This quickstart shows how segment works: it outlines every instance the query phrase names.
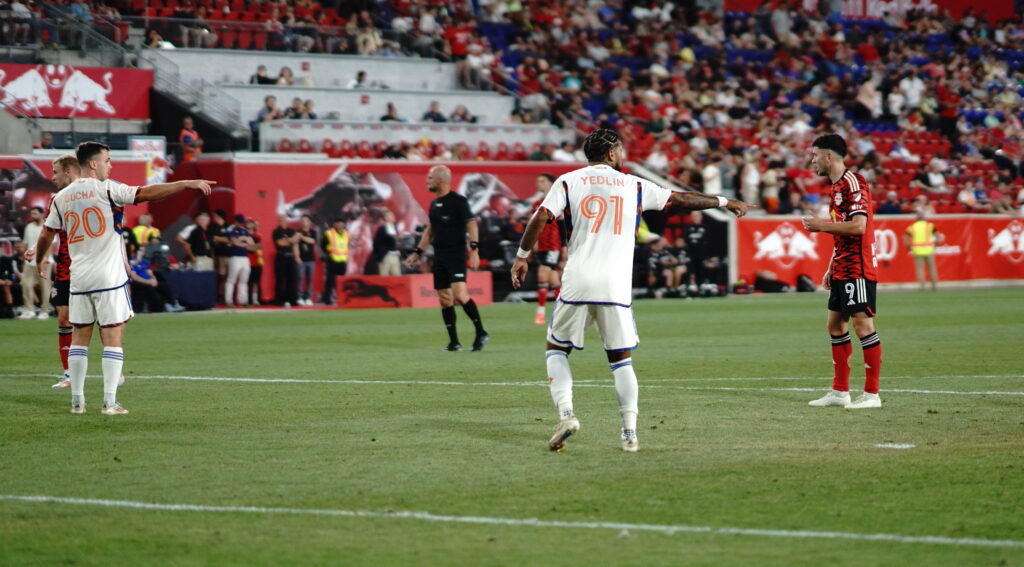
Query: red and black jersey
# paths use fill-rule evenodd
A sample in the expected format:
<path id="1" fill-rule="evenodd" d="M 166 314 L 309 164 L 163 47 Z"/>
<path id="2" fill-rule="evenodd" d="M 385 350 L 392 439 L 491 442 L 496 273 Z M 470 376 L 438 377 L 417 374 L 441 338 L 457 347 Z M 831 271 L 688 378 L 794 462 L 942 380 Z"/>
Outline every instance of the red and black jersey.
<path id="1" fill-rule="evenodd" d="M 556 251 L 560 251 L 562 247 L 562 243 L 558 221 L 553 219 L 545 225 L 534 248 L 536 252 Z M 543 198 L 533 203 L 533 208 L 535 212 L 543 201 Z"/>
<path id="2" fill-rule="evenodd" d="M 56 231 L 58 238 L 57 258 L 52 276 L 53 281 L 70 281 L 70 276 L 71 258 L 69 252 L 67 234 L 64 229 Z M 53 201 L 52 197 L 47 206 L 44 214 L 44 218 L 48 218 Z"/>
<path id="3" fill-rule="evenodd" d="M 867 219 L 867 227 L 863 235 L 856 236 L 834 235 L 834 254 L 831 269 L 831 279 L 836 280 L 866 279 L 877 282 L 877 264 L 874 252 L 874 238 L 872 222 L 873 212 L 870 189 L 862 176 L 847 169 L 841 178 L 831 186 L 829 210 L 832 222 L 845 222 L 850 220 L 856 215 L 865 215 Z"/>

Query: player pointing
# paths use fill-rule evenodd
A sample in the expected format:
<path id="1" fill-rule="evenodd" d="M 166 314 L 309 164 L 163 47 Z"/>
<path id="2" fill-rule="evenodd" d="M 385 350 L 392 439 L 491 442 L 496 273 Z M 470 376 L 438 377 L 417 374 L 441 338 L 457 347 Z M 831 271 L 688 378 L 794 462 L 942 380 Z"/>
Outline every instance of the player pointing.
<path id="1" fill-rule="evenodd" d="M 831 220 L 803 217 L 803 226 L 810 232 L 824 232 L 834 235 L 834 251 L 821 285 L 829 291 L 827 328 L 831 337 L 834 374 L 832 391 L 808 404 L 815 407 L 840 406 L 850 409 L 877 408 L 882 406 L 878 394 L 882 352 L 881 344 L 873 322 L 876 311 L 875 301 L 877 280 L 873 241 L 871 192 L 863 177 L 848 169 L 844 163 L 847 147 L 843 138 L 835 133 L 818 137 L 812 144 L 811 165 L 815 172 L 828 178 L 831 184 L 829 207 Z M 851 403 L 849 394 L 850 358 L 852 350 L 847 321 L 851 320 L 862 347 L 866 375 L 864 393 Z"/>
<path id="2" fill-rule="evenodd" d="M 737 216 L 743 216 L 749 208 L 744 202 L 694 193 L 675 193 L 638 177 L 620 172 L 624 151 L 619 135 L 613 130 L 601 129 L 589 134 L 583 148 L 590 165 L 559 177 L 527 225 L 511 273 L 513 287 L 518 288 L 526 276 L 528 265 L 526 260 L 546 224 L 564 215 L 568 240 L 568 260 L 565 266 L 561 293 L 551 317 L 545 354 L 551 394 L 559 413 L 560 421 L 549 443 L 550 450 L 561 451 L 567 438 L 579 430 L 579 422 L 574 412 L 572 396 L 572 374 L 567 360 L 572 349 L 584 349 L 584 329 L 596 322 L 614 379 L 622 421 L 621 444 L 624 451 L 635 452 L 639 447 L 637 436 L 638 388 L 630 353 L 639 344 L 632 311 L 632 271 L 635 234 L 642 210 L 659 210 L 670 204 L 692 209 L 726 208 Z"/>
<path id="3" fill-rule="evenodd" d="M 85 414 L 84 383 L 88 365 L 88 348 L 94 324 L 98 324 L 104 349 L 102 363 L 104 386 L 104 402 L 102 413 L 106 415 L 120 415 L 128 413 L 116 400 L 116 391 L 123 364 L 122 338 L 125 324 L 134 315 L 128 293 L 125 252 L 121 235 L 124 205 L 160 200 L 190 189 L 201 190 L 205 196 L 211 192 L 211 181 L 191 180 L 137 187 L 128 186 L 109 179 L 111 165 L 108 146 L 94 142 L 84 142 L 77 147 L 76 154 L 81 170 L 81 176 L 55 195 L 37 246 L 39 250 L 48 250 L 57 231 L 65 230 L 71 260 L 70 281 L 69 321 L 74 328 L 68 358 L 72 395 L 71 414 Z"/>

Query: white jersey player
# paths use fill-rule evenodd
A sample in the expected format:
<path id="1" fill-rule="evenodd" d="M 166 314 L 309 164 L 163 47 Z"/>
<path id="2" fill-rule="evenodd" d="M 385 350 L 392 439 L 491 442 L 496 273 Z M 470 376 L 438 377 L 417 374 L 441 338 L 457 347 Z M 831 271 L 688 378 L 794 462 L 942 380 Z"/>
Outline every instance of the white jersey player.
<path id="1" fill-rule="evenodd" d="M 572 376 L 567 357 L 573 349 L 583 350 L 585 329 L 593 322 L 597 325 L 613 375 L 623 423 L 621 442 L 623 450 L 634 452 L 639 448 L 636 432 L 638 409 L 638 388 L 630 353 L 639 343 L 632 311 L 632 272 L 635 235 L 644 210 L 660 210 L 671 204 L 690 209 L 726 208 L 738 216 L 746 213 L 748 206 L 745 202 L 693 193 L 676 193 L 638 177 L 620 172 L 624 151 L 619 135 L 614 130 L 600 129 L 590 134 L 583 145 L 589 166 L 565 174 L 555 180 L 552 189 L 528 223 L 511 273 L 513 286 L 517 289 L 526 276 L 528 265 L 526 260 L 545 224 L 563 216 L 571 233 L 568 239 L 568 259 L 564 270 L 561 294 L 553 312 L 547 335 L 546 361 L 552 398 L 558 408 L 560 421 L 549 443 L 550 450 L 559 451 L 564 447 L 566 439 L 580 428 L 572 403 Z"/>
<path id="2" fill-rule="evenodd" d="M 44 250 L 49 248 L 55 234 L 61 230 L 66 232 L 71 261 L 69 319 L 74 328 L 68 359 L 72 396 L 72 414 L 85 413 L 84 384 L 88 363 L 88 349 L 94 323 L 99 325 L 103 346 L 104 404 L 102 413 L 106 415 L 120 415 L 128 412 L 116 402 L 116 391 L 123 363 L 122 341 L 124 325 L 133 315 L 129 293 L 125 253 L 121 232 L 124 206 L 166 198 L 187 189 L 197 189 L 208 195 L 211 181 L 192 180 L 138 187 L 128 186 L 109 179 L 111 166 L 108 146 L 94 142 L 84 142 L 77 147 L 76 153 L 83 175 L 56 194 L 39 241 Z"/>

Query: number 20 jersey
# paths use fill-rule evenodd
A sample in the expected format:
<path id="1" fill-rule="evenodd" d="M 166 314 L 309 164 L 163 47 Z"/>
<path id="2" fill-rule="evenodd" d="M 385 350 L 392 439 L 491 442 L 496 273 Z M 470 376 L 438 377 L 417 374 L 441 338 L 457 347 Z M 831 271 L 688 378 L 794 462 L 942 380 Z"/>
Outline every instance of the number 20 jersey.
<path id="1" fill-rule="evenodd" d="M 557 218 L 565 216 L 566 231 L 571 233 L 568 239 L 568 259 L 565 266 L 560 297 L 561 302 L 576 304 L 582 303 L 630 306 L 632 302 L 632 276 L 635 235 L 643 210 L 661 210 L 668 201 L 671 191 L 638 177 L 620 172 L 606 164 L 588 166 L 565 174 L 556 180 L 541 205 Z"/>
<path id="2" fill-rule="evenodd" d="M 72 294 L 91 293 L 119 288 L 128 282 L 124 244 L 121 236 L 124 205 L 134 204 L 138 188 L 125 185 L 112 180 L 102 181 L 92 178 L 82 178 L 72 183 L 55 195 L 44 226 L 57 231 L 65 230 L 71 261 L 70 290 Z"/>

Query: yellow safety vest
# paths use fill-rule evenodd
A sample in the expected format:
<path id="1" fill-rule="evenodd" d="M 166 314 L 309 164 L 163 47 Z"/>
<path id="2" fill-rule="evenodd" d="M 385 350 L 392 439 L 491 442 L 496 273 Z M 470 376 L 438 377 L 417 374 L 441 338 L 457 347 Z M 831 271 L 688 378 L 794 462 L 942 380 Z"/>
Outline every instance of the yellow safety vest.
<path id="1" fill-rule="evenodd" d="M 935 250 L 934 225 L 928 221 L 922 220 L 918 220 L 908 227 L 907 232 L 911 237 L 911 247 L 912 251 L 915 256 L 927 256 L 933 254 Z"/>
<path id="2" fill-rule="evenodd" d="M 336 263 L 348 261 L 349 251 L 349 236 L 346 230 L 343 230 L 339 233 L 332 228 L 326 231 L 326 235 L 328 239 L 328 247 L 327 252 L 331 259 Z"/>
<path id="3" fill-rule="evenodd" d="M 154 236 L 159 238 L 161 234 L 160 230 L 154 227 L 141 225 L 137 225 L 131 229 L 139 245 L 146 245 Z"/>

